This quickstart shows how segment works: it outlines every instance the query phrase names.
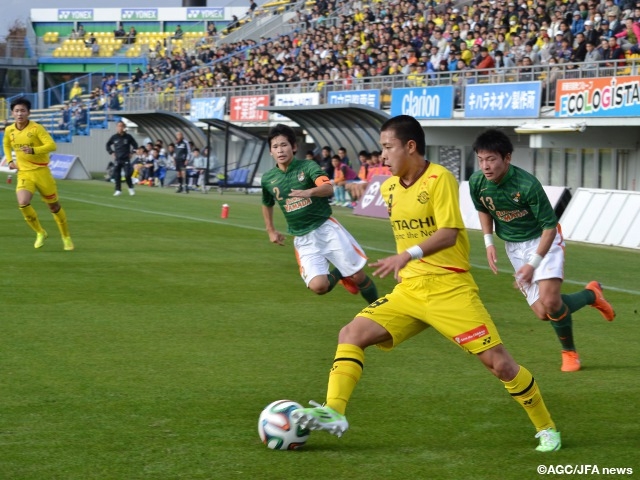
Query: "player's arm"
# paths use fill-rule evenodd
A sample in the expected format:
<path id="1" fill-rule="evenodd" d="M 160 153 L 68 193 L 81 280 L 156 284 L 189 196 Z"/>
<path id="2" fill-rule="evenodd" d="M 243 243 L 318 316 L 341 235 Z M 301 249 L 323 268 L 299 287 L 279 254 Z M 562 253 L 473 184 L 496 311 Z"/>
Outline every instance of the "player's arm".
<path id="1" fill-rule="evenodd" d="M 276 230 L 273 221 L 273 206 L 262 205 L 262 212 L 265 224 L 266 229 L 269 236 L 270 241 L 279 245 L 284 245 L 285 236 L 281 233 Z"/>
<path id="2" fill-rule="evenodd" d="M 13 168 L 10 166 L 13 162 L 15 168 L 15 164 L 13 161 L 12 156 L 11 141 L 8 134 L 5 134 L 3 140 L 3 148 L 5 156 L 7 162 L 7 166 L 9 166 L 9 168 Z"/>
<path id="3" fill-rule="evenodd" d="M 139 148 L 139 147 L 134 137 L 129 134 L 130 146 L 131 153 Z"/>
<path id="4" fill-rule="evenodd" d="M 291 190 L 290 197 L 301 197 L 305 198 L 316 197 L 329 197 L 333 196 L 333 186 L 327 176 L 321 176 L 315 179 L 315 187 L 303 190 Z"/>
<path id="5" fill-rule="evenodd" d="M 557 233 L 557 217 L 541 184 L 537 183 L 532 186 L 527 196 L 527 202 L 532 213 L 542 229 L 542 233 L 535 253 L 529 258 L 527 263 L 520 268 L 516 274 L 516 282 L 520 284 L 529 284 L 532 280 L 534 271 L 540 264 L 545 255 L 547 254 L 553 243 Z"/>
<path id="6" fill-rule="evenodd" d="M 548 252 L 556 237 L 557 229 L 555 228 L 543 230 L 536 252 L 530 257 L 528 262 L 521 267 L 515 274 L 516 284 L 519 286 L 527 285 L 531 283 L 535 269 L 539 266 L 543 258 Z"/>
<path id="7" fill-rule="evenodd" d="M 393 272 L 395 280 L 400 281 L 399 274 L 400 270 L 405 267 L 409 261 L 434 254 L 444 249 L 454 246 L 456 243 L 459 230 L 456 228 L 440 228 L 427 239 L 396 255 L 379 260 L 370 264 L 371 267 L 377 267 L 373 274 L 382 278 Z"/>
<path id="8" fill-rule="evenodd" d="M 497 254 L 496 249 L 493 243 L 493 236 L 494 222 L 493 218 L 489 213 L 479 210 L 478 211 L 479 219 L 484 238 L 488 263 L 494 274 L 498 274 L 497 261 Z"/>
<path id="9" fill-rule="evenodd" d="M 40 125 L 37 130 L 37 137 L 41 144 L 37 146 L 32 147 L 32 154 L 36 155 L 39 154 L 47 154 L 55 151 L 57 147 L 54 140 L 44 127 Z"/>
<path id="10" fill-rule="evenodd" d="M 112 148 L 113 142 L 114 140 L 112 135 L 106 144 L 106 148 L 107 152 L 111 155 L 114 155 L 115 153 L 113 149 Z"/>

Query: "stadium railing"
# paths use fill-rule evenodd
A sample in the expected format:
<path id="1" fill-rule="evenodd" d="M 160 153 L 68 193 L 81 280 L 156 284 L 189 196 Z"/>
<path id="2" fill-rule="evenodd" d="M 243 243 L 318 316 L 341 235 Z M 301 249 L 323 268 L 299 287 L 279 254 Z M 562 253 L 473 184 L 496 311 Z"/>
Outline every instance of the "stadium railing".
<path id="1" fill-rule="evenodd" d="M 352 79 L 348 85 L 343 80 L 327 81 L 302 81 L 290 83 L 277 83 L 256 85 L 226 86 L 196 90 L 178 89 L 160 98 L 157 92 L 136 91 L 125 94 L 126 111 L 137 111 L 162 109 L 181 114 L 188 114 L 190 110 L 190 99 L 197 98 L 226 97 L 227 109 L 232 96 L 269 95 L 272 106 L 276 94 L 284 94 L 319 92 L 321 104 L 326 103 L 327 94 L 332 91 L 367 90 L 379 89 L 381 98 L 381 109 L 390 109 L 391 91 L 397 88 L 439 86 L 450 85 L 455 87 L 457 100 L 456 109 L 464 95 L 465 88 L 467 84 L 511 83 L 537 81 L 542 81 L 542 106 L 551 107 L 555 104 L 555 88 L 557 79 L 590 79 L 598 77 L 614 77 L 636 75 L 640 70 L 640 58 L 630 58 L 615 62 L 617 66 L 610 66 L 611 62 L 602 61 L 587 65 L 578 63 L 574 64 L 560 64 L 551 66 L 515 67 L 498 70 L 467 70 L 455 72 L 435 72 L 416 75 L 383 75 Z"/>

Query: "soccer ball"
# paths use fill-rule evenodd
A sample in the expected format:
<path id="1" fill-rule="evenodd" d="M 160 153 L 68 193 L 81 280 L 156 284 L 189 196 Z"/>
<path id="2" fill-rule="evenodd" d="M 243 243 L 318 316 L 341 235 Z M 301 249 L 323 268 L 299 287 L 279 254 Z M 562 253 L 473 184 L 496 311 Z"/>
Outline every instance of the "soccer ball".
<path id="1" fill-rule="evenodd" d="M 303 407 L 299 404 L 290 400 L 279 400 L 271 403 L 261 412 L 258 423 L 258 430 L 261 440 L 268 448 L 276 450 L 295 450 L 302 447 L 306 442 L 310 433 L 308 429 L 300 427 L 291 420 L 290 415 L 293 411 Z"/>

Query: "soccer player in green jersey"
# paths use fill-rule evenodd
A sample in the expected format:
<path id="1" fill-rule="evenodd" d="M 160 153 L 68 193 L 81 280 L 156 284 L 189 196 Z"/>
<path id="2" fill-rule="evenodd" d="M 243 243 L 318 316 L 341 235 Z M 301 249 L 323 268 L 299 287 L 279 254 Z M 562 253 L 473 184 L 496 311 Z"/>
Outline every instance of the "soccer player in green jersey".
<path id="1" fill-rule="evenodd" d="M 9 168 L 17 170 L 16 195 L 20 211 L 28 225 L 36 232 L 35 248 L 42 248 L 48 235 L 40 223 L 37 213 L 30 203 L 36 190 L 48 206 L 53 216 L 62 237 L 64 250 L 70 251 L 75 248 L 70 236 L 66 214 L 59 201 L 56 183 L 49 168 L 50 153 L 56 150 L 56 144 L 50 135 L 42 125 L 29 120 L 31 103 L 28 99 L 21 97 L 11 102 L 10 109 L 15 122 L 6 128 L 3 141 L 4 152 L 7 159 Z M 12 152 L 15 153 L 15 160 L 12 159 Z"/>
<path id="2" fill-rule="evenodd" d="M 469 183 L 472 200 L 479 214 L 480 222 L 485 239 L 487 259 L 491 270 L 497 274 L 497 253 L 492 238 L 493 230 L 505 242 L 506 252 L 515 271 L 516 284 L 525 296 L 532 310 L 542 320 L 550 320 L 562 346 L 562 371 L 576 371 L 580 369 L 580 360 L 575 347 L 572 328 L 572 313 L 588 305 L 598 309 L 605 320 L 612 321 L 615 316 L 614 310 L 604 297 L 600 283 L 591 280 L 582 291 L 569 295 L 561 293 L 564 267 L 564 249 L 565 245 L 556 215 L 541 184 L 536 177 L 522 169 L 511 164 L 513 147 L 507 135 L 500 131 L 491 129 L 479 134 L 473 146 L 481 169 L 472 174 Z"/>
<path id="3" fill-rule="evenodd" d="M 330 372 L 325 405 L 294 410 L 291 417 L 302 427 L 325 431 L 341 437 L 349 425 L 345 416 L 347 404 L 363 372 L 364 349 L 374 345 L 388 351 L 430 327 L 467 352 L 474 354 L 503 384 L 510 396 L 523 407 L 537 431 L 540 442 L 536 450 L 546 452 L 561 449 L 561 438 L 547 409 L 536 381 L 528 370 L 516 363 L 502 343 L 497 329 L 479 297 L 478 288 L 469 270 L 469 242 L 460 211 L 457 180 L 447 169 L 424 160 L 426 149 L 424 132 L 419 122 L 411 116 L 402 115 L 390 119 L 381 126 L 380 141 L 382 151 L 381 158 L 393 175 L 382 184 L 381 193 L 388 207 L 389 215 L 398 254 L 373 262 L 374 274 L 383 277 L 392 273 L 398 282 L 393 291 L 359 312 L 351 322 L 341 329 L 334 361 Z M 438 357 L 431 352 L 431 358 Z"/>
<path id="4" fill-rule="evenodd" d="M 270 241 L 279 245 L 284 245 L 284 235 L 275 229 L 273 221 L 273 207 L 277 203 L 284 214 L 288 227 L 288 232 L 294 236 L 294 246 L 301 276 L 310 290 L 320 295 L 327 293 L 339 282 L 352 294 L 360 293 L 370 304 L 378 299 L 377 289 L 374 283 L 363 271 L 367 258 L 363 250 L 346 229 L 333 217 L 329 199 L 333 194 L 333 187 L 325 172 L 314 162 L 293 159 L 297 148 L 295 132 L 286 125 L 278 124 L 269 130 L 268 139 L 270 152 L 277 165 L 264 174 L 261 181 L 262 190 L 263 216 Z M 329 271 L 330 263 L 335 267 Z"/>

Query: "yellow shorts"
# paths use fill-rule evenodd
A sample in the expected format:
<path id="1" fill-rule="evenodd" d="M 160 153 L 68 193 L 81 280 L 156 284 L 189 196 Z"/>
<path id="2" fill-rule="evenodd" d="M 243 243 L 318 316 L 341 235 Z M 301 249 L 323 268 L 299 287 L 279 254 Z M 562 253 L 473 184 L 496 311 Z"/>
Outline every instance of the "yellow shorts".
<path id="1" fill-rule="evenodd" d="M 434 275 L 405 279 L 395 287 L 393 291 L 362 310 L 358 315 L 370 319 L 384 327 L 392 335 L 392 340 L 378 345 L 382 350 L 390 350 L 401 343 L 431 326 L 444 336 L 468 352 L 476 354 L 502 343 L 495 325 L 480 299 L 477 286 L 470 273 L 451 273 L 453 274 Z"/>
<path id="2" fill-rule="evenodd" d="M 21 190 L 27 190 L 34 194 L 37 190 L 45 203 L 54 203 L 58 202 L 58 196 L 56 183 L 49 168 L 40 168 L 35 170 L 21 171 L 17 172 L 16 191 Z"/>

